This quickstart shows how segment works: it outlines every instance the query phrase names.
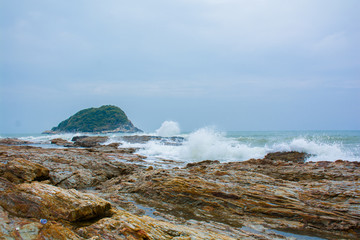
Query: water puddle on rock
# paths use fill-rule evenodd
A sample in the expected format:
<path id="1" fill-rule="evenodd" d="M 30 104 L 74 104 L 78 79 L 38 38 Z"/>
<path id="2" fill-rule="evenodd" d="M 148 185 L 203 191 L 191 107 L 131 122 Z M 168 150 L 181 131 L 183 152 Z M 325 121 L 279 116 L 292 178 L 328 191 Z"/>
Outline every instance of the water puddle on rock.
<path id="1" fill-rule="evenodd" d="M 290 238 L 298 240 L 324 240 L 331 239 L 326 237 L 320 236 L 313 236 L 318 234 L 307 232 L 302 232 L 294 230 L 289 230 L 285 231 L 273 229 L 264 229 L 263 231 L 252 228 L 250 227 L 244 226 L 240 229 L 247 232 L 250 232 L 256 234 L 270 234 L 272 233 L 283 236 L 283 237 Z M 305 233 L 306 234 L 301 234 L 301 233 Z"/>
<path id="2" fill-rule="evenodd" d="M 144 206 L 139 204 L 134 201 L 130 200 L 127 201 L 132 204 L 139 209 L 143 210 L 144 212 L 143 216 L 144 215 L 155 219 L 158 220 L 168 221 L 167 219 L 157 214 L 153 214 L 158 211 L 154 208 Z"/>

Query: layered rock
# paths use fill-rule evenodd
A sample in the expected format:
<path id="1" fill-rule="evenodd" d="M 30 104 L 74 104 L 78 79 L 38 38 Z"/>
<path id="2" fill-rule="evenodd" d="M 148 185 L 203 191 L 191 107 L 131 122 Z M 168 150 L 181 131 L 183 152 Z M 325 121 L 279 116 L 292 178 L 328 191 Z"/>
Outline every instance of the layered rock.
<path id="1" fill-rule="evenodd" d="M 0 239 L 19 240 L 26 240 L 45 239 L 68 240 L 70 239 L 75 240 L 84 239 L 74 232 L 68 227 L 64 225 L 54 221 L 48 221 L 45 225 L 40 223 L 38 220 L 29 218 L 21 218 L 10 215 L 7 211 L 0 206 Z"/>
<path id="2" fill-rule="evenodd" d="M 69 147 L 73 147 L 74 145 L 73 143 L 63 139 L 60 138 L 56 138 L 51 140 L 51 144 L 56 144 L 54 145 Z"/>
<path id="3" fill-rule="evenodd" d="M 147 158 L 135 154 L 131 151 L 108 146 L 96 145 L 90 148 L 44 149 L 27 146 L 0 146 L 0 238 L 13 239 L 207 239 L 302 239 L 298 234 L 304 234 L 331 239 L 358 239 L 360 235 L 360 163 L 343 161 L 313 163 L 304 161 L 306 153 L 271 153 L 263 159 L 253 159 L 243 162 L 221 163 L 217 161 L 206 161 L 188 164 L 185 168 L 161 169 L 141 165 Z M 40 223 L 40 219 L 48 219 L 46 224 Z M 291 238 L 286 237 L 292 233 L 297 233 Z M 136 161 L 137 165 L 127 163 Z M 285 235 L 282 231 L 290 232 Z"/>
<path id="4" fill-rule="evenodd" d="M 90 147 L 101 146 L 99 145 L 107 141 L 109 138 L 105 136 L 81 136 L 79 137 L 73 137 L 72 141 L 74 142 L 74 146 L 83 147 Z"/>
<path id="5" fill-rule="evenodd" d="M 73 189 L 67 190 L 47 184 L 36 182 L 15 185 L 2 179 L 1 182 L 1 188 L 0 205 L 10 213 L 19 217 L 43 219 L 56 220 L 64 220 L 72 222 L 100 217 L 106 215 L 110 208 L 110 203 L 93 195 L 79 192 Z"/>
<path id="6" fill-rule="evenodd" d="M 4 138 L 0 139 L 0 145 L 19 145 L 30 144 L 33 142 L 18 139 L 16 138 Z"/>
<path id="7" fill-rule="evenodd" d="M 184 140 L 184 138 L 182 137 L 164 137 L 158 136 L 140 135 L 132 135 L 128 136 L 123 136 L 122 139 L 123 141 L 131 143 L 145 143 L 151 141 L 159 141 L 166 145 L 180 145 Z"/>
<path id="8" fill-rule="evenodd" d="M 22 158 L 16 158 L 8 161 L 6 161 L 6 164 L 2 163 L 0 163 L 0 172 L 2 176 L 3 177 L 15 183 L 30 182 L 36 180 L 44 180 L 49 179 L 49 169 L 39 164 L 34 163 L 30 161 L 28 161 Z"/>
<path id="9" fill-rule="evenodd" d="M 118 179 L 113 179 L 104 184 L 109 192 L 131 192 L 138 202 L 156 209 L 162 214 L 174 216 L 178 219 L 195 220 L 202 222 L 211 220 L 234 228 L 251 227 L 254 223 L 272 229 L 292 229 L 300 232 L 314 234 L 321 231 L 321 235 L 356 239 L 359 235 L 360 221 L 360 213 L 358 207 L 360 203 L 360 163 L 342 161 L 298 164 L 299 160 L 291 161 L 282 159 L 276 160 L 263 159 L 221 164 L 215 161 L 206 161 L 196 164 L 188 164 L 187 169 L 156 170 L 138 173 L 128 181 L 122 177 Z"/>
<path id="10" fill-rule="evenodd" d="M 185 226 L 177 225 L 163 221 L 156 220 L 152 218 L 145 216 L 140 217 L 125 211 L 117 210 L 111 218 L 104 218 L 92 225 L 78 229 L 77 232 L 80 236 L 87 238 L 94 236 L 101 236 L 101 239 L 154 239 L 158 240 L 177 239 L 210 240 L 236 240 L 234 238 L 208 230 L 197 229 Z"/>
<path id="11" fill-rule="evenodd" d="M 65 188 L 75 188 L 80 189 L 92 187 L 113 177 L 121 175 L 127 175 L 139 168 L 134 165 L 122 163 L 120 159 L 131 157 L 138 157 L 135 155 L 129 155 L 129 152 L 134 152 L 133 148 L 128 151 L 122 150 L 118 150 L 114 148 L 108 149 L 104 152 L 99 151 L 95 149 L 45 149 L 32 147 L 8 146 L 0 146 L 0 151 L 8 151 L 0 159 L 0 172 L 9 175 L 18 172 L 18 177 L 25 167 L 29 169 L 28 173 L 24 172 L 24 177 L 28 175 L 33 171 L 40 165 L 49 170 L 48 176 L 52 184 Z M 16 164 L 20 167 L 9 172 L 13 162 L 20 162 L 18 161 L 31 162 L 33 166 L 26 167 L 26 165 Z M 32 180 L 44 179 L 41 175 Z"/>

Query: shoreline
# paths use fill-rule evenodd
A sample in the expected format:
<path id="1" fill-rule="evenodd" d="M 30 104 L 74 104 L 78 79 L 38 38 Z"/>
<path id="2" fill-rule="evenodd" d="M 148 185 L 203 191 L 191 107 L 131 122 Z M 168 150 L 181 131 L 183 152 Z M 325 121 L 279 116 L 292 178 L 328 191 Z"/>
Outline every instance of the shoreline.
<path id="1" fill-rule="evenodd" d="M 36 229 L 48 228 L 37 232 L 38 236 L 49 234 L 50 228 L 74 239 L 107 239 L 111 236 L 121 239 L 132 236 L 136 239 L 170 239 L 176 236 L 187 236 L 196 239 L 265 239 L 288 239 L 292 236 L 296 239 L 335 239 L 341 237 L 347 239 L 356 239 L 360 237 L 360 211 L 358 207 L 360 203 L 360 162 L 337 161 L 333 162 L 304 162 L 304 154 L 293 152 L 271 154 L 262 159 L 251 159 L 247 161 L 222 163 L 215 161 L 202 161 L 179 167 L 165 169 L 146 166 L 146 157 L 136 154 L 134 149 L 118 149 L 117 145 L 107 146 L 96 144 L 90 147 L 43 148 L 28 146 L 0 145 L 0 166 L 1 178 L 0 216 L 5 224 L 1 233 L 5 236 L 10 236 L 20 230 L 32 234 L 27 230 L 31 226 Z M 70 196 L 77 195 L 65 201 L 80 201 L 79 206 L 89 204 L 83 209 L 75 209 L 76 215 L 69 209 L 54 205 L 50 191 L 57 191 L 59 195 Z M 40 213 L 20 210 L 13 199 L 18 199 L 28 209 L 46 209 Z M 48 219 L 46 225 L 39 224 L 39 219 Z M 65 212 L 60 217 L 53 213 L 60 211 Z M 30 191 L 29 188 L 40 189 L 36 192 Z M 82 204 L 89 196 L 92 200 Z M 298 235 L 305 232 L 308 238 Z M 127 163 L 114 160 L 123 159 Z M 41 200 L 33 203 L 34 198 Z M 67 218 L 72 214 L 74 218 Z M 65 237 L 58 239 L 70 239 Z"/>

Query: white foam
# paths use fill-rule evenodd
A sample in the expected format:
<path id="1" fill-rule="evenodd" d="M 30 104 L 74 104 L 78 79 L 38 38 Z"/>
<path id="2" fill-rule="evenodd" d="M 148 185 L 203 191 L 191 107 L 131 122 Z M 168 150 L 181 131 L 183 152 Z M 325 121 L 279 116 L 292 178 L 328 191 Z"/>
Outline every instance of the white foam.
<path id="1" fill-rule="evenodd" d="M 189 134 L 183 144 L 179 146 L 167 145 L 157 141 L 151 141 L 142 146 L 144 147 L 138 151 L 139 154 L 147 156 L 151 158 L 159 158 L 168 159 L 186 162 L 192 162 L 205 160 L 234 161 L 240 161 L 249 159 L 253 157 L 263 157 L 266 153 L 265 148 L 255 147 L 251 147 L 245 144 L 241 144 L 233 139 L 227 138 L 224 133 L 218 132 L 214 128 L 206 127 Z"/>
<path id="2" fill-rule="evenodd" d="M 29 136 L 19 137 L 19 139 L 28 141 L 32 142 L 36 144 L 46 144 L 50 143 L 52 139 L 59 138 L 61 138 L 68 141 L 72 141 L 70 140 L 75 136 L 84 135 L 86 134 L 72 133 L 62 133 L 60 134 L 46 134 L 35 136 Z"/>
<path id="3" fill-rule="evenodd" d="M 130 134 L 113 134 L 109 135 L 110 139 L 105 144 L 116 142 L 122 142 L 121 147 L 134 147 L 139 148 L 137 153 L 148 157 L 146 161 L 155 162 L 161 159 L 165 159 L 186 162 L 193 162 L 205 160 L 219 160 L 220 162 L 237 161 L 242 161 L 254 158 L 263 158 L 268 152 L 285 151 L 294 151 L 305 152 L 311 155 L 307 161 L 335 161 L 339 159 L 353 161 L 360 161 L 360 146 L 355 138 L 348 142 L 341 136 L 314 135 L 311 134 L 303 135 L 291 133 L 264 133 L 264 135 L 246 135 L 246 133 L 242 136 L 240 132 L 230 137 L 214 128 L 210 127 L 202 128 L 189 134 L 184 134 L 180 135 L 180 129 L 178 123 L 166 120 L 156 132 L 159 135 L 164 137 L 177 135 L 185 138 L 184 142 L 177 144 L 160 140 L 154 140 L 144 143 L 131 143 L 122 141 L 122 136 Z M 51 139 L 60 137 L 70 141 L 72 137 L 79 134 L 61 134 L 57 135 L 46 135 L 21 137 L 20 139 L 32 141 L 38 143 L 50 143 Z"/>
<path id="4" fill-rule="evenodd" d="M 159 129 L 156 130 L 156 135 L 164 137 L 170 137 L 181 134 L 180 133 L 180 128 L 178 123 L 173 121 L 164 121 Z"/>
<path id="5" fill-rule="evenodd" d="M 235 140 L 230 138 L 227 138 L 224 133 L 216 131 L 214 128 L 207 128 L 209 127 L 200 129 L 189 136 L 188 141 L 184 145 L 183 152 L 182 150 L 183 157 L 186 157 L 192 160 L 209 160 L 232 161 L 239 161 L 246 160 L 252 158 L 256 158 L 264 156 L 266 152 L 264 148 L 256 147 L 252 147 L 246 144 L 242 144 Z"/>
<path id="6" fill-rule="evenodd" d="M 354 153 L 349 150 L 346 150 L 342 144 L 337 142 L 331 143 L 327 143 L 315 140 L 309 140 L 305 138 L 295 138 L 289 143 L 281 143 L 275 144 L 272 148 L 273 151 L 296 151 L 303 152 L 307 153 L 311 155 L 306 161 L 335 161 L 340 159 L 344 160 L 355 161 L 360 161 L 359 157 L 356 157 Z"/>

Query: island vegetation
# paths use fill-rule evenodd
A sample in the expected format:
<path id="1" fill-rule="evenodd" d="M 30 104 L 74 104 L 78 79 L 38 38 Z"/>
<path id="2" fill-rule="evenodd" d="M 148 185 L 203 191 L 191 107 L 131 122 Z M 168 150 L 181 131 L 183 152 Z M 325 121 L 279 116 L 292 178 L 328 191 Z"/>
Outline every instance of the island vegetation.
<path id="1" fill-rule="evenodd" d="M 63 121 L 56 127 L 52 128 L 52 130 L 45 133 L 73 132 L 94 133 L 121 132 L 138 132 L 142 130 L 136 128 L 128 118 L 123 110 L 118 107 L 110 105 L 105 105 L 98 108 L 88 108 L 80 111 L 75 114 L 67 119 Z"/>

